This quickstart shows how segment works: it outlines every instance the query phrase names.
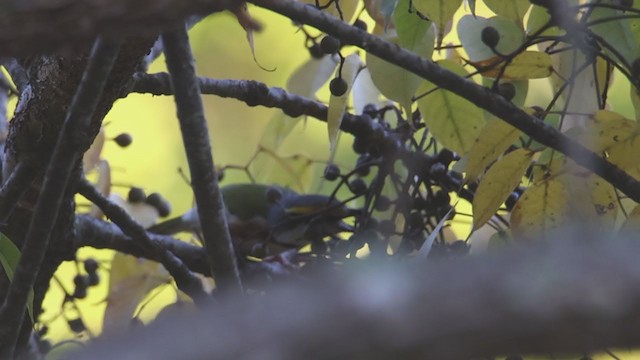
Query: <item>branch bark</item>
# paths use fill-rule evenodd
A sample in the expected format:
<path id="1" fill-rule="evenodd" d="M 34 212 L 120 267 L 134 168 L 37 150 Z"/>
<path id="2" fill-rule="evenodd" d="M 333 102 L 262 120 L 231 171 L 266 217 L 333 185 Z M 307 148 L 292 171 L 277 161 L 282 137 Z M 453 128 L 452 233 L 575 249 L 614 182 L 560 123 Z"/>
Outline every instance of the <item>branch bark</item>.
<path id="1" fill-rule="evenodd" d="M 203 240 L 210 264 L 217 286 L 221 291 L 231 293 L 240 293 L 242 289 L 233 245 L 226 218 L 225 209 L 216 174 L 202 100 L 195 72 L 194 62 L 185 23 L 179 29 L 162 35 L 167 65 L 175 91 L 175 100 L 184 144 L 191 176 L 191 180 L 203 235 Z"/>
<path id="2" fill-rule="evenodd" d="M 191 1 L 171 0 L 164 1 L 146 0 L 114 0 L 110 1 L 96 0 L 7 0 L 0 3 L 0 56 L 12 56 L 16 57 L 58 51 L 71 51 L 87 45 L 100 33 L 115 37 L 136 36 L 150 36 L 181 23 L 187 16 L 196 14 L 204 15 L 238 6 L 238 2 L 231 0 L 195 0 Z"/>
<path id="3" fill-rule="evenodd" d="M 424 59 L 394 44 L 345 23 L 338 19 L 311 6 L 292 0 L 249 0 L 253 4 L 273 11 L 300 23 L 309 25 L 338 38 L 345 44 L 354 45 L 388 62 L 399 66 L 431 82 L 441 88 L 461 96 L 527 134 L 533 139 L 566 155 L 580 165 L 590 170 L 604 179 L 635 201 L 640 203 L 640 183 L 630 175 L 560 132 L 551 126 L 518 108 L 498 94 L 469 80 L 463 78 L 439 66 L 432 61 Z"/>
<path id="4" fill-rule="evenodd" d="M 597 352 L 607 348 L 640 346 L 640 311 L 640 264 L 636 261 L 640 246 L 636 241 L 590 241 L 582 237 L 572 238 L 568 233 L 561 241 L 545 246 L 516 247 L 488 256 L 471 257 L 409 265 L 375 263 L 328 274 L 269 291 L 267 296 L 231 300 L 208 311 L 191 316 L 180 314 L 113 341 L 105 340 L 88 348 L 84 356 L 94 359 L 111 359 L 126 355 L 132 357 L 251 359 L 260 358 L 294 359 L 468 359 L 514 354 L 581 354 Z M 181 336 L 187 329 L 190 336 Z"/>

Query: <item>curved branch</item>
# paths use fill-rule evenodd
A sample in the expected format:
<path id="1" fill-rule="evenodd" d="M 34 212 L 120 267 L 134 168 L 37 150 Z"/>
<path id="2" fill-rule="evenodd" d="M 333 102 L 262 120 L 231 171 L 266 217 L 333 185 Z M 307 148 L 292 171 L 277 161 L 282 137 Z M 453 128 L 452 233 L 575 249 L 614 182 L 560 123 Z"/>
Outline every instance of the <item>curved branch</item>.
<path id="1" fill-rule="evenodd" d="M 424 59 L 407 50 L 348 24 L 311 6 L 292 0 L 249 0 L 256 5 L 274 11 L 300 23 L 309 25 L 338 38 L 345 44 L 354 45 L 384 60 L 401 67 L 433 83 L 440 88 L 453 92 L 519 129 L 540 143 L 557 150 L 604 179 L 635 201 L 640 203 L 640 183 L 630 175 L 544 122 L 526 113 L 498 94 L 439 66 L 432 61 Z"/>

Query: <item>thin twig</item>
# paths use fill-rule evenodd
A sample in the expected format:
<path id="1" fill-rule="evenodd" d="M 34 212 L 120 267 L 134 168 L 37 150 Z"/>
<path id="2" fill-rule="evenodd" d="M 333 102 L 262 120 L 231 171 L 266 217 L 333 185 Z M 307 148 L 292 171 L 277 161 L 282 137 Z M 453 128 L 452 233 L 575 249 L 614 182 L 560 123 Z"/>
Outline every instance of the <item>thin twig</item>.
<path id="1" fill-rule="evenodd" d="M 146 249 L 155 257 L 158 258 L 163 265 L 176 281 L 177 287 L 195 300 L 196 304 L 204 305 L 208 296 L 203 289 L 200 281 L 182 261 L 174 254 L 164 247 L 162 243 L 152 240 L 143 227 L 122 208 L 105 197 L 90 183 L 86 179 L 82 179 L 78 185 L 78 193 L 86 198 L 93 203 L 126 234 L 141 242 Z"/>
<path id="2" fill-rule="evenodd" d="M 226 218 L 225 209 L 216 174 L 202 100 L 195 72 L 194 60 L 189 43 L 186 27 L 184 23 L 179 29 L 162 35 L 167 65 L 175 91 L 175 100 L 184 144 L 188 161 L 193 189 L 200 219 L 205 247 L 216 283 L 221 291 L 231 293 L 242 293 L 242 288 L 233 245 Z"/>

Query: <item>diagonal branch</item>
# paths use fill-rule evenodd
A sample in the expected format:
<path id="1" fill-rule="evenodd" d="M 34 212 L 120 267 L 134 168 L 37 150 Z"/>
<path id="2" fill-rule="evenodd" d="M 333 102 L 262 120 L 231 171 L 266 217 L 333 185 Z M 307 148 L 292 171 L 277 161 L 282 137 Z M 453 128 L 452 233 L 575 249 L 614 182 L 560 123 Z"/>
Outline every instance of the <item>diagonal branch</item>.
<path id="1" fill-rule="evenodd" d="M 179 29 L 162 35 L 167 65 L 170 72 L 175 93 L 175 100 L 184 144 L 190 171 L 192 184 L 203 234 L 204 243 L 212 271 L 217 285 L 223 292 L 238 293 L 242 290 L 234 249 L 227 222 L 224 205 L 217 178 L 201 96 L 195 72 L 194 61 L 185 24 Z"/>
<path id="2" fill-rule="evenodd" d="M 47 170 L 43 186 L 22 249 L 22 254 L 9 289 L 0 311 L 0 355 L 11 357 L 24 316 L 29 293 L 33 287 L 41 264 L 48 247 L 49 238 L 56 222 L 58 212 L 73 169 L 77 164 L 82 152 L 80 148 L 92 116 L 101 96 L 103 89 L 119 51 L 120 44 L 103 40 L 99 37 L 95 43 L 86 69 L 70 106 Z"/>
<path id="3" fill-rule="evenodd" d="M 151 255 L 158 259 L 176 281 L 177 287 L 188 295 L 199 305 L 204 305 L 208 296 L 203 289 L 200 281 L 180 259 L 159 242 L 153 240 L 147 233 L 143 227 L 122 208 L 105 197 L 90 183 L 85 178 L 79 182 L 78 192 L 93 203 L 126 234 L 141 242 Z"/>
<path id="4" fill-rule="evenodd" d="M 439 66 L 432 61 L 426 60 L 407 50 L 345 23 L 334 17 L 303 3 L 291 0 L 249 0 L 254 4 L 281 14 L 297 22 L 309 25 L 338 38 L 345 44 L 354 45 L 378 57 L 403 68 L 433 83 L 437 86 L 463 97 L 522 131 L 537 141 L 566 155 L 580 165 L 590 170 L 610 183 L 636 202 L 640 202 L 640 183 L 628 174 L 578 143 L 572 140 L 551 126 L 525 112 L 491 90 L 459 76 Z"/>

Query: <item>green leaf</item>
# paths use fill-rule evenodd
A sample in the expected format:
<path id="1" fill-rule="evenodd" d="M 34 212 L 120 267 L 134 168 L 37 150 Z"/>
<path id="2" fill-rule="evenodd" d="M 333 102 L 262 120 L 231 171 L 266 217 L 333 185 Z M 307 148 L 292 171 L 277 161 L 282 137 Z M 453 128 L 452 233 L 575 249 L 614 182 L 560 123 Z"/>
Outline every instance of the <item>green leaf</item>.
<path id="1" fill-rule="evenodd" d="M 339 96 L 331 95 L 328 108 L 328 113 L 327 118 L 331 157 L 332 157 L 335 151 L 342 118 L 346 109 L 349 95 L 356 77 L 362 66 L 362 63 L 358 54 L 354 53 L 346 57 L 342 68 L 342 72 L 341 76 L 347 85 L 347 91 L 343 94 Z M 340 74 L 336 73 L 337 78 Z"/>
<path id="2" fill-rule="evenodd" d="M 448 212 L 444 215 L 436 226 L 427 237 L 423 243 L 421 248 L 419 250 L 419 256 L 426 258 L 430 252 L 433 244 L 443 226 L 449 218 L 450 214 L 454 211 L 455 205 L 450 208 Z"/>
<path id="3" fill-rule="evenodd" d="M 626 63 L 627 67 L 632 64 L 634 60 L 640 58 L 640 20 L 636 17 L 624 19 L 619 17 L 631 14 L 620 10 L 598 6 L 594 7 L 589 18 L 589 22 L 602 21 L 598 23 L 590 26 L 590 30 L 607 41 L 608 47 L 603 47 L 602 51 L 614 59 Z M 603 0 L 599 2 L 604 5 L 608 5 L 619 6 L 619 0 Z M 609 47 L 616 50 L 611 51 Z"/>
<path id="4" fill-rule="evenodd" d="M 533 5 L 527 21 L 526 29 L 527 35 L 533 35 L 541 29 L 548 23 L 550 22 L 551 18 L 547 9 L 543 7 L 537 5 Z M 561 36 L 565 32 L 556 26 L 552 26 L 538 35 L 551 36 Z"/>
<path id="5" fill-rule="evenodd" d="M 368 53 L 366 58 L 367 66 L 374 84 L 384 96 L 391 100 L 398 102 L 406 111 L 410 111 L 412 99 L 421 82 L 418 76 L 402 68 L 387 62 Z M 394 20 L 397 25 L 397 37 L 391 32 L 385 35 L 377 32 L 377 34 L 426 59 L 431 59 L 434 46 L 434 34 L 431 22 L 421 19 L 415 12 L 409 12 L 409 0 L 401 0 L 394 14 Z"/>
<path id="6" fill-rule="evenodd" d="M 514 22 L 506 18 L 496 16 L 488 19 L 480 16 L 464 15 L 458 23 L 457 29 L 460 40 L 471 61 L 476 62 L 492 58 L 497 55 L 494 51 L 482 42 L 481 37 L 482 32 L 485 27 L 492 27 L 497 30 L 500 36 L 496 49 L 499 54 L 506 55 L 511 53 L 518 49 L 524 42 L 524 33 L 521 27 L 517 26 Z"/>
<path id="7" fill-rule="evenodd" d="M 418 100 L 418 107 L 433 137 L 445 147 L 463 155 L 470 150 L 481 131 L 485 123 L 483 111 L 467 100 L 446 90 L 439 89 L 432 83 L 425 81 L 416 94 L 430 93 Z M 452 60 L 440 60 L 437 64 L 463 77 L 469 75 L 463 66 Z"/>
<path id="8" fill-rule="evenodd" d="M 491 166 L 481 181 L 475 193 L 473 200 L 473 229 L 476 230 L 488 222 L 520 182 L 531 162 L 534 152 L 527 149 L 520 148 L 511 152 Z"/>
<path id="9" fill-rule="evenodd" d="M 484 1 L 488 8 L 498 15 L 509 19 L 514 21 L 519 24 L 522 24 L 524 16 L 528 10 L 531 4 L 530 4 L 529 0 L 484 0 Z"/>
<path id="10" fill-rule="evenodd" d="M 481 131 L 469 152 L 467 165 L 465 182 L 471 182 L 476 180 L 484 172 L 485 168 L 501 155 L 517 140 L 522 132 L 509 124 L 495 117 L 491 117 Z"/>
<path id="11" fill-rule="evenodd" d="M 7 236 L 0 232 L 0 263 L 9 280 L 13 281 L 14 272 L 18 265 L 21 254 L 19 249 L 15 245 Z M 33 290 L 30 290 L 27 302 L 27 311 L 33 324 L 34 320 L 33 307 L 34 295 Z"/>
<path id="12" fill-rule="evenodd" d="M 437 43 L 439 47 L 442 43 L 442 40 L 447 32 L 447 24 L 452 20 L 455 13 L 463 2 L 462 0 L 414 0 L 413 3 L 414 7 L 421 13 L 426 16 L 431 20 L 435 22 L 437 29 Z"/>

